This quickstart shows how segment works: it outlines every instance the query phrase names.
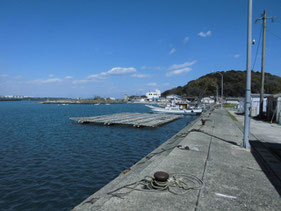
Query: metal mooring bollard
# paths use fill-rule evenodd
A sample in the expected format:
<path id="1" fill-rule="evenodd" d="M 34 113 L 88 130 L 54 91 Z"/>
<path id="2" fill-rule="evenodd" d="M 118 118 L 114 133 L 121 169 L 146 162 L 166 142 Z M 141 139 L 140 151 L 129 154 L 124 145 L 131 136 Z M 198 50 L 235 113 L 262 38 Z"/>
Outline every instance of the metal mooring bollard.
<path id="1" fill-rule="evenodd" d="M 169 174 L 165 172 L 161 171 L 158 171 L 154 173 L 154 177 L 157 182 L 167 182 L 167 181 L 169 178 Z"/>
<path id="2" fill-rule="evenodd" d="M 203 125 L 205 125 L 206 120 L 205 119 L 201 119 L 202 126 Z"/>
<path id="3" fill-rule="evenodd" d="M 161 171 L 159 171 L 154 173 L 154 177 L 151 184 L 152 188 L 158 190 L 166 190 L 168 188 L 168 184 L 169 174 L 165 172 Z"/>

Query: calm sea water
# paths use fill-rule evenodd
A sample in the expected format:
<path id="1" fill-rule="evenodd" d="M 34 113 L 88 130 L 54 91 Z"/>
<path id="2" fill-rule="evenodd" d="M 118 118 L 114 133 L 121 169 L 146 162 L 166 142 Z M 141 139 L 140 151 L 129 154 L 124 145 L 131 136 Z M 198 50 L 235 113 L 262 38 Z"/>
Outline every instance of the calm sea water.
<path id="1" fill-rule="evenodd" d="M 69 210 L 102 187 L 125 170 L 161 144 L 197 117 L 186 117 L 154 129 L 117 126 L 102 126 L 90 124 L 84 125 L 70 121 L 68 117 L 92 116 L 123 112 L 149 112 L 149 108 L 138 104 L 103 105 L 96 106 L 92 105 L 46 105 L 28 101 L 20 102 L 0 102 L 0 210 L 18 210 L 22 211 L 29 210 L 39 211 L 50 210 Z"/>

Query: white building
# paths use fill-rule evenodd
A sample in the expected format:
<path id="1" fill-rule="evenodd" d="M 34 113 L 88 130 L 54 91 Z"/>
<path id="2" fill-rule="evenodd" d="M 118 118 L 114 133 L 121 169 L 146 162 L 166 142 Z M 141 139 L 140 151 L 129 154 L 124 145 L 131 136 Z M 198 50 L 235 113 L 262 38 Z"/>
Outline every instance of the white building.
<path id="1" fill-rule="evenodd" d="M 123 98 L 126 102 L 127 101 L 129 100 L 129 96 L 126 94 L 125 93 Z"/>
<path id="2" fill-rule="evenodd" d="M 232 97 L 228 97 L 226 98 L 225 99 L 225 103 L 234 104 L 239 105 L 239 98 Z"/>
<path id="3" fill-rule="evenodd" d="M 277 94 L 276 94 L 270 97 L 268 97 L 267 113 L 267 117 L 268 121 L 274 121 L 280 124 L 281 124 L 281 93 Z"/>
<path id="4" fill-rule="evenodd" d="M 154 91 L 150 91 L 146 93 L 146 98 L 147 96 L 148 100 L 153 101 L 154 100 L 158 100 L 161 96 L 161 91 L 157 89 L 153 92 Z"/>
<path id="5" fill-rule="evenodd" d="M 205 97 L 201 99 L 201 102 L 205 104 L 211 104 L 215 103 L 215 100 L 213 98 L 209 97 Z"/>
<path id="6" fill-rule="evenodd" d="M 170 95 L 168 95 L 167 94 L 166 99 L 173 100 L 179 100 L 182 98 L 178 95 L 174 94 Z"/>
<path id="7" fill-rule="evenodd" d="M 260 111 L 260 94 L 251 94 L 251 116 L 253 117 L 259 115 Z M 239 100 L 239 104 L 238 108 L 239 112 L 244 112 L 244 110 L 245 98 L 240 98 Z M 263 113 L 264 112 L 266 112 L 267 104 L 267 97 L 272 96 L 269 94 L 264 94 Z"/>

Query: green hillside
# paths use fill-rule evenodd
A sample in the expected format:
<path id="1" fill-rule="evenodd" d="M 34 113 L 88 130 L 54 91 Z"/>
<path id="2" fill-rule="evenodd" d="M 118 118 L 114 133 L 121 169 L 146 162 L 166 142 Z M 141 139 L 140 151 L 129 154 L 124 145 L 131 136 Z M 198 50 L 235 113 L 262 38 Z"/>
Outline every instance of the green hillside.
<path id="1" fill-rule="evenodd" d="M 216 89 L 218 89 L 220 95 L 221 83 L 221 78 L 220 74 L 211 73 L 203 76 L 195 80 L 190 81 L 186 85 L 177 87 L 166 91 L 162 93 L 164 97 L 171 94 L 176 94 L 182 96 L 193 97 L 197 97 L 201 98 L 207 96 L 216 95 Z M 221 71 L 224 77 L 224 97 L 241 97 L 245 95 L 246 77 L 246 71 L 239 71 L 231 70 L 225 72 Z M 272 94 L 281 93 L 281 77 L 267 73 L 265 73 L 265 93 Z M 260 81 L 261 73 L 252 71 L 252 93 L 260 93 Z"/>

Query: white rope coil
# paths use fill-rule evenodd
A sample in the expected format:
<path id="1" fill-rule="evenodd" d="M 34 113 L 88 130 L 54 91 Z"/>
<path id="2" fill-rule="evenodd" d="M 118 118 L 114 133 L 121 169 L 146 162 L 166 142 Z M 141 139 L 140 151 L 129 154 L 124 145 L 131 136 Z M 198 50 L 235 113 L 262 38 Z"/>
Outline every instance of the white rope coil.
<path id="1" fill-rule="evenodd" d="M 158 192 L 158 193 L 166 191 L 176 195 L 183 195 L 187 193 L 188 191 L 193 190 L 199 190 L 203 188 L 204 184 L 203 180 L 193 175 L 184 173 L 180 174 L 181 173 L 172 173 L 174 174 L 170 174 L 170 178 L 167 181 L 163 182 L 156 181 L 153 177 L 147 176 L 143 179 L 139 181 L 129 184 L 120 187 L 115 190 L 107 193 L 110 195 L 115 196 L 121 198 L 126 195 L 135 190 L 135 191 L 154 192 Z M 127 188 L 130 191 L 126 191 Z"/>

